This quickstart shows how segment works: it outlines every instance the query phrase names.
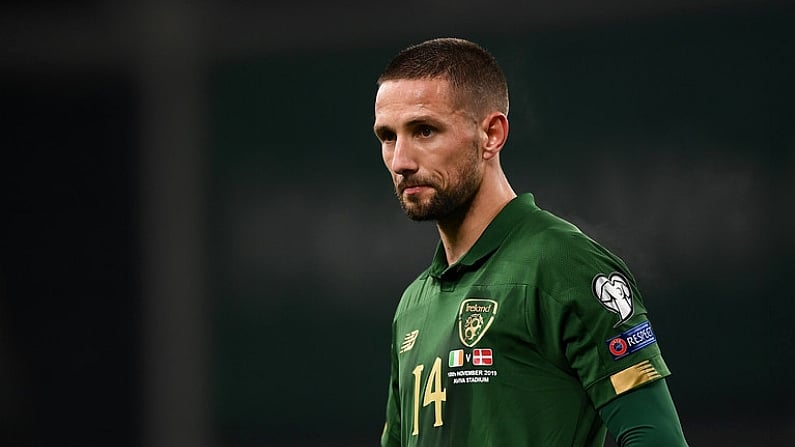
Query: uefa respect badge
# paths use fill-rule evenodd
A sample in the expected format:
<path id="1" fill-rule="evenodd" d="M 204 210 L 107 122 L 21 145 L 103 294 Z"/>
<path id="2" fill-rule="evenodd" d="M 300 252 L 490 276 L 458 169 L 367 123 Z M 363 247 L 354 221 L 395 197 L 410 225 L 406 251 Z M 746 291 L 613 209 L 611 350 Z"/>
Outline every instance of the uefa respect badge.
<path id="1" fill-rule="evenodd" d="M 642 349 L 656 342 L 656 337 L 648 320 L 631 328 L 615 337 L 611 338 L 606 341 L 608 349 L 614 360 L 617 360 Z"/>

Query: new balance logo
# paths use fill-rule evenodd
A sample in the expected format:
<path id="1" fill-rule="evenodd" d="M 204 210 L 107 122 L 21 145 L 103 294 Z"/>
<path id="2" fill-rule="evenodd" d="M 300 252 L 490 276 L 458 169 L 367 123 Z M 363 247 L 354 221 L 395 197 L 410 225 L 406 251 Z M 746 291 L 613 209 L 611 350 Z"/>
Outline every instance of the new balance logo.
<path id="1" fill-rule="evenodd" d="M 405 335 L 400 347 L 399 353 L 403 353 L 410 350 L 414 347 L 416 341 L 420 330 L 415 330 L 410 332 Z"/>

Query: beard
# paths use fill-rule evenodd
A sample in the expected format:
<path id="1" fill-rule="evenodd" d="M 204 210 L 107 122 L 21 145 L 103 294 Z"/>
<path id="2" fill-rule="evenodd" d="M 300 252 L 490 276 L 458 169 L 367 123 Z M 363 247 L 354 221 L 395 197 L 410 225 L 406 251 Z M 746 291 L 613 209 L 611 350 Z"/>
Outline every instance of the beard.
<path id="1" fill-rule="evenodd" d="M 439 221 L 457 214 L 463 215 L 471 203 L 480 186 L 480 175 L 478 163 L 478 149 L 475 145 L 467 157 L 454 167 L 449 177 L 451 182 L 446 188 L 442 188 L 439 184 L 431 180 L 413 176 L 405 177 L 401 183 L 396 187 L 396 194 L 403 210 L 409 218 L 415 221 L 427 221 L 432 220 Z M 402 191 L 406 185 L 421 184 L 429 186 L 434 190 L 429 198 L 404 198 Z"/>

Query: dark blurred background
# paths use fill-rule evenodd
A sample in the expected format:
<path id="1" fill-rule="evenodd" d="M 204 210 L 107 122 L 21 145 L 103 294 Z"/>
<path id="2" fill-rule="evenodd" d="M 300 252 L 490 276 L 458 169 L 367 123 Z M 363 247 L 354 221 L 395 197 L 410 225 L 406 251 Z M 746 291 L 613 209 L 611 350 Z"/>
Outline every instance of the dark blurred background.
<path id="1" fill-rule="evenodd" d="M 273 4 L 246 0 L 109 2 L 4 1 L 0 9 L 0 198 L 0 446 L 376 446 L 383 423 L 391 316 L 402 289 L 429 262 L 437 236 L 433 225 L 408 222 L 397 204 L 372 131 L 375 79 L 390 57 L 405 46 L 431 37 L 454 35 L 479 41 L 501 61 L 511 85 L 511 135 L 502 159 L 515 190 L 534 192 L 540 205 L 574 222 L 628 262 L 639 282 L 672 375 L 668 381 L 693 446 L 793 445 L 795 441 L 794 302 L 795 102 L 795 10 L 791 2 L 738 0 L 558 2 L 405 1 L 401 3 L 299 1 Z"/>

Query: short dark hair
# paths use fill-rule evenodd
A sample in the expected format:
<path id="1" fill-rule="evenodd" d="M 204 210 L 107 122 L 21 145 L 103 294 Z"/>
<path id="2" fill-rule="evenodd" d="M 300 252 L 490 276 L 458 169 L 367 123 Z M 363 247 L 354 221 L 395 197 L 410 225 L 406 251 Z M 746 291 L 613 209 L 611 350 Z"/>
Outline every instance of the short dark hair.
<path id="1" fill-rule="evenodd" d="M 509 106 L 507 81 L 503 72 L 495 58 L 486 50 L 478 44 L 464 39 L 447 37 L 428 40 L 405 48 L 392 59 L 377 80 L 377 85 L 390 80 L 435 78 L 439 77 L 447 79 L 461 99 L 468 100 L 482 111 L 485 108 L 493 108 L 507 115 Z"/>

